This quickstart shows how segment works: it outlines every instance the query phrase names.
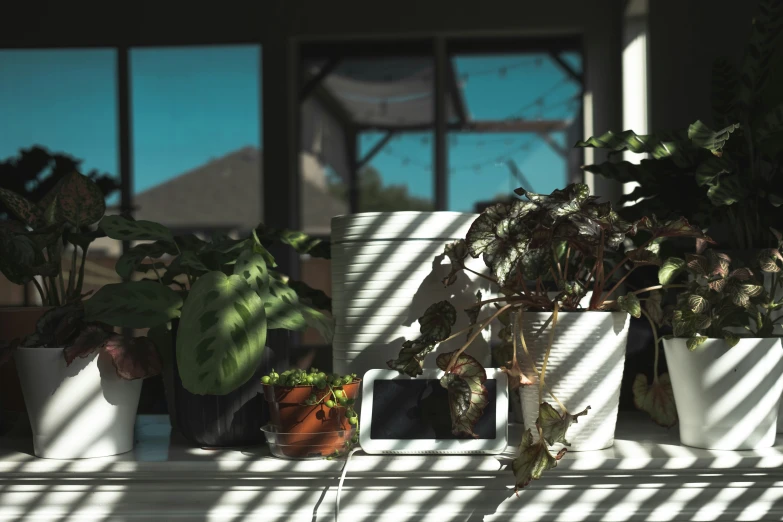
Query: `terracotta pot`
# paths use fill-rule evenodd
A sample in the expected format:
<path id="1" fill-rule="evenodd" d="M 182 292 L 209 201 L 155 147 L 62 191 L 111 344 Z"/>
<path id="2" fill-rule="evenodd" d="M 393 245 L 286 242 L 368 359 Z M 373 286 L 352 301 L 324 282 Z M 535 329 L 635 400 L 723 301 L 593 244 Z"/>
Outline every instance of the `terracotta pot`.
<path id="1" fill-rule="evenodd" d="M 51 307 L 37 307 L 0 307 L 0 341 L 10 341 L 23 338 L 33 333 L 40 318 Z M 15 412 L 25 412 L 26 408 L 15 364 L 0 365 L 0 409 Z"/>
<path id="2" fill-rule="evenodd" d="M 329 388 L 319 389 L 314 386 L 299 386 L 291 387 L 263 385 L 264 396 L 269 408 L 270 422 L 278 432 L 276 438 L 281 453 L 285 456 L 295 458 L 309 457 L 315 454 L 326 456 L 344 448 L 346 442 L 350 440 L 354 426 L 350 424 L 345 414 L 346 408 L 328 408 L 325 404 L 307 405 L 306 402 L 313 394 L 320 400 L 329 394 Z M 348 399 L 357 399 L 361 383 L 358 379 L 350 384 L 341 387 Z"/>

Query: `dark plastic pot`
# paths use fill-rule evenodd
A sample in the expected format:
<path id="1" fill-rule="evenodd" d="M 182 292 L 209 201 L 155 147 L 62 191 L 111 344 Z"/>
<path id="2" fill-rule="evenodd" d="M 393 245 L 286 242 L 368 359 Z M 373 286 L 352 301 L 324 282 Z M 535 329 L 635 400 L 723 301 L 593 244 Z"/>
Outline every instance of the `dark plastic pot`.
<path id="1" fill-rule="evenodd" d="M 264 435 L 260 429 L 268 422 L 269 416 L 262 393 L 261 377 L 271 370 L 270 366 L 274 360 L 274 352 L 266 346 L 263 360 L 253 377 L 237 389 L 225 395 L 200 395 L 194 394 L 185 389 L 179 375 L 175 355 L 172 359 L 173 403 L 170 412 L 176 419 L 172 424 L 192 444 L 205 448 L 222 447 L 240 447 L 264 444 Z M 173 345 L 176 346 L 176 335 L 178 324 L 175 320 L 172 325 Z"/>

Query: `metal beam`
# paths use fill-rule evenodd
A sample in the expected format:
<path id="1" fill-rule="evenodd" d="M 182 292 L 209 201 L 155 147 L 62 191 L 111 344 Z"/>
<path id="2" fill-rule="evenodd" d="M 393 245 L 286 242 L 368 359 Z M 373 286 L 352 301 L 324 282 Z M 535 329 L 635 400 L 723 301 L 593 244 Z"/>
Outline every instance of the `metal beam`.
<path id="1" fill-rule="evenodd" d="M 448 156 L 447 151 L 448 115 L 446 109 L 446 96 L 448 76 L 448 59 L 445 39 L 437 36 L 434 40 L 434 71 L 435 75 L 434 82 L 434 137 L 435 141 L 434 154 L 434 196 L 435 210 L 446 210 L 448 202 Z"/>
<path id="2" fill-rule="evenodd" d="M 569 150 L 563 147 L 554 140 L 549 133 L 543 132 L 538 132 L 538 136 L 545 142 L 559 155 L 564 159 L 568 158 L 569 154 Z"/>
<path id="3" fill-rule="evenodd" d="M 552 60 L 569 76 L 581 86 L 584 88 L 584 81 L 583 74 L 577 71 L 561 57 L 559 53 L 550 50 L 549 54 Z"/>
<path id="4" fill-rule="evenodd" d="M 449 89 L 451 93 L 451 102 L 458 118 L 461 123 L 467 123 L 469 118 L 467 112 L 464 99 L 456 77 L 456 72 L 451 59 L 447 55 L 446 60 L 446 64 L 449 83 Z"/>
<path id="5" fill-rule="evenodd" d="M 132 143 L 131 100 L 131 76 L 129 54 L 129 49 L 126 45 L 117 49 L 117 71 L 118 100 L 119 154 L 119 172 L 121 192 L 120 197 L 120 214 L 132 217 L 133 209 L 133 196 Z M 131 246 L 130 241 L 122 241 L 122 251 L 126 252 Z"/>
<path id="6" fill-rule="evenodd" d="M 330 58 L 318 73 L 308 78 L 300 91 L 299 98 L 300 102 L 304 101 L 321 83 L 339 64 L 341 60 L 338 58 Z"/>
<path id="7" fill-rule="evenodd" d="M 384 137 L 375 144 L 365 156 L 356 162 L 356 166 L 357 170 L 359 170 L 372 160 L 383 148 L 392 138 L 397 132 L 389 131 Z"/>
<path id="8" fill-rule="evenodd" d="M 492 120 L 472 121 L 464 124 L 454 123 L 445 125 L 448 131 L 479 133 L 545 133 L 566 130 L 572 122 L 568 120 L 532 120 L 516 119 L 514 120 Z M 361 125 L 358 130 L 362 131 L 417 132 L 431 130 L 433 127 L 432 123 L 421 123 L 423 124 L 377 126 L 373 125 Z"/>
<path id="9" fill-rule="evenodd" d="M 360 192 L 359 187 L 359 175 L 360 165 L 357 160 L 358 154 L 358 134 L 352 126 L 344 128 L 346 148 L 346 153 L 348 161 L 349 170 L 348 175 L 348 200 L 349 212 L 352 214 L 359 212 L 359 196 Z"/>

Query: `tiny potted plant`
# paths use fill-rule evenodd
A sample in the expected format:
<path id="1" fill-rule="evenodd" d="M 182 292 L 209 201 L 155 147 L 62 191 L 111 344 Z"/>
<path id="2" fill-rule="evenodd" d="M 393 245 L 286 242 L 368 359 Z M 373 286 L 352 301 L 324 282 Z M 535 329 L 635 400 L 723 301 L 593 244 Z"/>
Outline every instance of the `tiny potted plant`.
<path id="1" fill-rule="evenodd" d="M 466 343 L 455 352 L 439 355 L 435 363 L 446 373 L 441 384 L 449 390 L 453 432 L 470 436 L 487 403 L 486 372 L 476 360 L 462 352 L 497 318 L 506 316 L 500 336 L 513 344 L 512 359 L 505 368 L 515 389 L 521 388 L 526 431 L 520 451 L 513 464 L 517 488 L 523 487 L 555 465 L 566 449 L 551 454 L 548 446 L 568 446 L 565 437 L 567 429 L 592 406 L 591 418 L 579 424 L 580 430 L 568 438 L 578 450 L 601 449 L 612 444 L 618 406 L 629 314 L 640 317 L 640 295 L 658 288 L 646 288 L 618 296 L 623 280 L 638 266 L 660 263 L 657 253 L 661 242 L 670 237 L 705 237 L 700 230 L 683 219 L 661 222 L 653 217 L 631 222 L 623 221 L 612 209 L 610 203 L 599 203 L 584 184 L 573 184 L 546 196 L 519 189 L 515 192 L 521 198 L 487 207 L 473 223 L 464 240 L 447 245 L 445 252 L 452 262 L 452 273 L 443 281 L 447 285 L 453 283 L 457 272 L 464 269 L 467 256 L 482 257 L 492 274 L 488 277 L 498 288 L 499 297 L 483 300 L 479 292 L 476 305 L 466 310 L 472 324 L 466 330 L 451 333 L 458 312 L 447 300 L 433 304 L 419 320 L 421 337 L 405 341 L 397 359 L 389 361 L 390 368 L 412 376 L 420 374 L 425 357 L 445 341 L 467 333 Z M 647 236 L 640 246 L 624 252 L 620 251 L 626 240 L 640 232 Z M 486 320 L 478 321 L 483 306 L 494 306 L 497 310 Z M 543 400 L 545 394 L 552 397 L 560 411 Z M 630 270 L 620 277 L 621 269 L 630 265 Z M 522 349 L 523 357 L 518 362 L 517 347 Z"/>
<path id="2" fill-rule="evenodd" d="M 50 306 L 40 318 L 33 333 L 5 345 L 6 361 L 13 352 L 32 429 L 35 455 L 46 458 L 79 458 L 105 456 L 128 452 L 133 446 L 133 432 L 142 379 L 160 372 L 160 365 L 153 344 L 143 339 L 129 339 L 119 335 L 102 325 L 85 320 L 82 287 L 87 248 L 96 235 L 88 229 L 102 217 L 105 207 L 103 193 L 89 178 L 75 172 L 62 179 L 52 192 L 44 212 L 21 196 L 3 190 L 0 198 L 22 223 L 4 228 L 0 237 L 0 256 L 3 273 L 24 282 L 33 281 L 43 301 Z M 62 258 L 64 244 L 72 245 L 72 260 L 69 278 L 64 277 Z M 81 261 L 77 268 L 77 246 L 81 251 Z M 93 438 L 85 437 L 85 433 L 94 433 Z"/>
<path id="3" fill-rule="evenodd" d="M 358 440 L 358 416 L 354 408 L 360 389 L 360 381 L 355 374 L 347 375 L 327 374 L 312 367 L 309 372 L 299 369 L 287 370 L 280 374 L 273 370 L 262 378 L 264 396 L 270 410 L 270 424 L 264 428 L 273 455 L 288 458 L 302 458 L 338 456 Z"/>
<path id="4" fill-rule="evenodd" d="M 276 264 L 265 246 L 272 241 L 282 242 L 310 255 L 329 255 L 325 245 L 298 232 L 270 230 L 261 226 L 247 239 L 217 237 L 207 242 L 192 235 L 177 236 L 165 226 L 147 221 L 137 221 L 117 216 L 106 216 L 99 226 L 112 239 L 147 242 L 135 245 L 117 261 L 117 273 L 126 278 L 135 273 L 148 275 L 142 279 L 104 286 L 85 305 L 88 318 L 118 327 L 149 328 L 148 335 L 162 353 L 170 414 L 177 420 L 172 424 L 192 443 L 205 447 L 228 447 L 255 444 L 263 441 L 261 412 L 263 400 L 261 396 L 262 358 L 269 329 L 299 330 L 314 325 L 328 340 L 332 334 L 331 317 L 320 309 L 330 305 L 325 295 L 287 277 L 275 270 Z"/>
<path id="5" fill-rule="evenodd" d="M 778 277 L 783 257 L 779 249 L 766 249 L 759 258 L 759 269 L 755 272 L 746 267 L 732 268 L 729 256 L 706 247 L 701 241 L 695 253 L 687 255 L 685 259 L 669 258 L 666 264 L 674 269 L 658 276 L 664 284 L 681 274 L 689 276 L 677 294 L 676 303 L 659 316 L 672 327 L 672 335 L 662 338 L 679 418 L 680 437 L 683 444 L 708 449 L 726 450 L 755 449 L 773 446 L 775 439 L 779 407 L 783 385 L 783 347 L 779 337 L 772 336 L 776 320 L 772 313 L 783 305 L 773 298 L 780 283 Z M 772 286 L 764 288 L 763 273 L 772 274 Z"/>

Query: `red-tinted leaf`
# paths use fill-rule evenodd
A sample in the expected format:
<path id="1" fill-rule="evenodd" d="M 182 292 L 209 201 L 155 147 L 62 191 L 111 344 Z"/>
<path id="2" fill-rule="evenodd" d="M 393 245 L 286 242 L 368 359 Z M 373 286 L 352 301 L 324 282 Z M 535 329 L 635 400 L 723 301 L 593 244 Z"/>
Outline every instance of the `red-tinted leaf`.
<path id="1" fill-rule="evenodd" d="M 33 228 L 37 227 L 41 218 L 38 208 L 32 203 L 22 196 L 15 193 L 7 189 L 0 188 L 0 200 L 10 212 L 27 225 Z"/>
<path id="2" fill-rule="evenodd" d="M 734 270 L 727 276 L 731 279 L 735 279 L 741 281 L 746 281 L 752 278 L 753 273 L 750 269 L 742 267 L 744 268 L 739 268 Z"/>
<path id="3" fill-rule="evenodd" d="M 453 368 L 441 380 L 441 385 L 448 390 L 450 408 L 452 423 L 452 432 L 456 435 L 478 436 L 472 431 L 476 423 L 481 416 L 489 401 L 488 391 L 484 385 L 486 378 L 486 373 L 483 367 L 472 357 L 462 353 L 458 358 Z M 446 371 L 454 353 L 446 353 L 438 356 L 436 362 L 440 369 Z"/>
<path id="4" fill-rule="evenodd" d="M 79 227 L 96 223 L 102 218 L 105 211 L 105 201 L 103 192 L 92 180 L 77 172 L 73 172 L 65 177 L 58 191 L 56 200 L 62 217 L 75 226 Z"/>
<path id="5" fill-rule="evenodd" d="M 637 408 L 648 413 L 654 422 L 664 427 L 671 427 L 675 425 L 678 419 L 674 395 L 670 379 L 668 372 L 660 375 L 658 381 L 648 385 L 648 380 L 645 374 L 638 374 L 635 379 L 632 387 L 634 399 L 634 403 Z"/>
<path id="6" fill-rule="evenodd" d="M 422 373 L 422 366 L 424 358 L 432 352 L 439 343 L 423 337 L 418 339 L 405 341 L 396 359 L 387 361 L 387 366 L 391 369 L 410 376 L 414 377 Z"/>
<path id="7" fill-rule="evenodd" d="M 78 357 L 86 357 L 98 350 L 102 349 L 113 335 L 117 335 L 111 332 L 107 332 L 102 326 L 90 325 L 83 329 L 72 345 L 66 347 L 63 351 L 64 357 L 67 365 L 69 365 Z"/>
<path id="8" fill-rule="evenodd" d="M 105 346 L 104 353 L 110 357 L 119 377 L 126 380 L 142 379 L 157 375 L 161 372 L 161 360 L 153 342 L 145 337 L 126 337 L 116 334 L 112 334 Z"/>

